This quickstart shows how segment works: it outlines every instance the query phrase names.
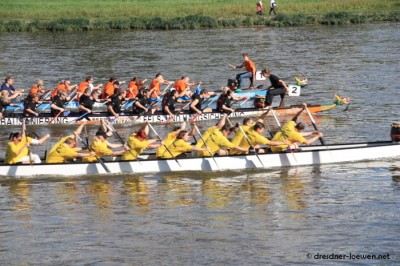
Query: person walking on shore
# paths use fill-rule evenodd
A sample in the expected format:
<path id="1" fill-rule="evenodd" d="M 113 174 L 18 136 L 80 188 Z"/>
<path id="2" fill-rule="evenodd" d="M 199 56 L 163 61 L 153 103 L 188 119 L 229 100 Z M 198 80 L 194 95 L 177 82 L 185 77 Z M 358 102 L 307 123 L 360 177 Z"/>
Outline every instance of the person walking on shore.
<path id="1" fill-rule="evenodd" d="M 260 0 L 257 2 L 257 10 L 256 14 L 261 15 L 262 15 L 262 10 L 263 8 L 262 1 Z"/>
<path id="2" fill-rule="evenodd" d="M 275 0 L 270 0 L 270 9 L 269 14 L 270 16 L 273 11 L 274 15 L 276 15 L 275 9 L 276 5 L 276 4 Z"/>

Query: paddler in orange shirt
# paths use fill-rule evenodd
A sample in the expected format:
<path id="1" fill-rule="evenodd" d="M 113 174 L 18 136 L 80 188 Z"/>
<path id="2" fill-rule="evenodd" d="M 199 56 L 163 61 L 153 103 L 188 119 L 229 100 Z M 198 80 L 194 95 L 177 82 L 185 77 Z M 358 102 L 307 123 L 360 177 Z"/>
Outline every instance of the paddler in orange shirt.
<path id="1" fill-rule="evenodd" d="M 44 82 L 42 80 L 38 79 L 36 82 L 36 84 L 32 86 L 32 87 L 29 92 L 29 95 L 33 94 L 37 94 L 44 93 L 45 91 L 44 86 Z"/>
<path id="2" fill-rule="evenodd" d="M 165 85 L 171 84 L 172 83 L 164 79 L 161 73 L 157 73 L 155 77 L 152 81 L 150 85 L 149 89 L 151 93 L 151 101 L 157 101 L 158 96 L 162 93 L 161 92 L 160 88 L 162 84 Z M 162 94 L 164 94 L 163 92 Z"/>
<path id="3" fill-rule="evenodd" d="M 249 89 L 254 89 L 254 83 L 256 76 L 256 67 L 253 61 L 251 60 L 250 59 L 248 54 L 247 53 L 243 53 L 242 55 L 244 60 L 242 64 L 237 66 L 231 65 L 230 66 L 235 69 L 245 67 L 246 71 L 247 72 L 240 73 L 236 75 L 236 80 L 238 81 L 239 87 L 238 85 L 238 90 L 242 89 L 243 87 L 243 79 L 245 78 L 249 78 L 250 80 L 250 84 Z"/>
<path id="4" fill-rule="evenodd" d="M 128 85 L 128 86 L 126 90 L 126 94 L 125 98 L 128 99 L 133 99 L 137 98 L 139 91 L 139 90 L 144 84 L 147 80 L 148 79 L 140 80 L 139 78 L 135 77 L 133 77 Z"/>
<path id="5" fill-rule="evenodd" d="M 101 99 L 107 99 L 112 97 L 114 93 L 115 87 L 115 82 L 118 82 L 118 85 L 121 85 L 125 83 L 125 81 L 117 81 L 116 77 L 115 76 L 111 76 L 109 80 L 105 85 L 101 95 Z"/>
<path id="6" fill-rule="evenodd" d="M 190 100 L 190 95 L 191 97 L 192 92 L 189 90 L 191 86 L 199 85 L 203 83 L 199 82 L 195 83 L 194 82 L 190 83 L 190 78 L 187 76 L 182 76 L 181 79 L 176 81 L 173 86 L 178 92 L 179 93 L 178 97 L 186 101 Z"/>
<path id="7" fill-rule="evenodd" d="M 72 91 L 74 89 L 78 87 L 78 85 L 77 84 L 73 85 L 71 85 L 71 83 L 69 79 L 65 79 L 65 80 L 60 82 L 58 85 L 53 91 L 51 95 L 51 98 L 54 98 L 57 94 L 59 90 L 61 90 L 67 93 Z"/>
<path id="8" fill-rule="evenodd" d="M 79 100 L 82 94 L 84 94 L 87 88 L 90 88 L 91 90 L 91 91 L 100 89 L 103 85 L 104 84 L 99 84 L 96 86 L 93 85 L 93 77 L 90 75 L 86 77 L 85 81 L 81 82 L 78 87 L 77 91 L 77 95 L 76 99 Z"/>

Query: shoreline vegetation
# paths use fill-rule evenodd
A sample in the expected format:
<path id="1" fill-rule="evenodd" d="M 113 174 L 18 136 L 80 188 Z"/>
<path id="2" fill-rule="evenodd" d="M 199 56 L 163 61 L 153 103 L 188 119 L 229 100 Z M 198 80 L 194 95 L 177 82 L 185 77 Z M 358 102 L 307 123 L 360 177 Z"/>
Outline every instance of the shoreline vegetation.
<path id="1" fill-rule="evenodd" d="M 62 1 L 56 0 L 49 1 L 45 0 L 3 0 L 0 4 L 0 32 L 70 31 L 109 30 L 171 30 L 238 27 L 267 26 L 273 27 L 315 25 L 334 25 L 357 24 L 379 22 L 400 22 L 400 3 L 396 0 L 355 0 L 342 1 L 320 0 L 277 0 L 277 15 L 269 16 L 269 0 L 264 0 L 264 15 L 256 15 L 256 0 L 199 0 L 195 2 L 191 0 L 150 0 L 146 1 L 138 0 L 66 0 Z"/>

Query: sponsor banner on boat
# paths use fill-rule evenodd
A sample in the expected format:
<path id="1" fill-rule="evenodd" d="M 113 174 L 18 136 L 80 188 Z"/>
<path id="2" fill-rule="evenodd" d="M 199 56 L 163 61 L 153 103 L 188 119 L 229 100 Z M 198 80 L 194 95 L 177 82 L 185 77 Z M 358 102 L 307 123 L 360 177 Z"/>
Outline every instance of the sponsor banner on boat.
<path id="1" fill-rule="evenodd" d="M 170 117 L 166 115 L 144 115 L 139 117 L 137 116 L 121 116 L 116 119 L 114 117 L 100 116 L 93 116 L 89 118 L 91 123 L 103 120 L 107 120 L 111 121 L 116 124 L 137 123 L 161 123 L 167 121 Z M 53 118 L 54 117 L 29 117 L 25 118 L 19 117 L 7 117 L 0 120 L 0 126 L 21 126 L 24 118 L 27 125 L 48 125 Z M 59 117 L 53 120 L 52 124 L 70 124 L 81 123 L 87 120 L 75 121 L 78 118 L 70 116 L 71 117 Z M 200 115 L 196 119 L 196 121 L 202 121 L 220 119 L 223 115 L 220 113 L 205 113 Z M 179 122 L 188 121 L 192 119 L 195 115 L 191 114 L 181 114 L 176 116 L 169 122 Z M 259 112 L 258 110 L 253 112 L 236 112 L 231 114 L 230 117 L 241 117 L 255 114 Z"/>

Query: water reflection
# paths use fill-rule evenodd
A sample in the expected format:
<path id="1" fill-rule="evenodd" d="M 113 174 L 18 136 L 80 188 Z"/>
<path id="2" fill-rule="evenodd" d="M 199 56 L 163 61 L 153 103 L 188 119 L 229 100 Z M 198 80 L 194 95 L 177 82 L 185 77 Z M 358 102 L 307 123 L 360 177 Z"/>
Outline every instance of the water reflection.
<path id="1" fill-rule="evenodd" d="M 15 211 L 24 212 L 25 212 L 29 211 L 32 207 L 31 190 L 31 186 L 29 182 L 23 181 L 12 181 L 9 185 L 9 191 L 14 205 L 12 209 Z M 24 218 L 29 218 L 31 217 L 27 214 Z"/>
<path id="2" fill-rule="evenodd" d="M 400 167 L 391 167 L 389 168 L 392 176 L 392 185 L 395 189 L 400 190 Z"/>
<path id="3" fill-rule="evenodd" d="M 307 208 L 307 204 L 305 200 L 305 188 L 304 181 L 298 177 L 299 173 L 299 168 L 290 169 L 288 168 L 282 170 L 280 175 L 281 185 L 281 190 L 287 202 L 289 210 L 303 210 Z"/>
<path id="4" fill-rule="evenodd" d="M 106 180 L 97 180 L 89 183 L 87 187 L 85 188 L 85 192 L 89 194 L 90 199 L 94 202 L 97 207 L 103 211 L 102 213 L 105 214 L 109 214 L 108 208 L 109 209 L 110 208 L 112 204 L 111 191 L 111 184 Z"/>
<path id="5" fill-rule="evenodd" d="M 152 210 L 150 208 L 151 200 L 149 196 L 149 186 L 144 178 L 145 177 L 140 176 L 138 177 L 129 177 L 123 180 L 123 185 L 124 193 L 128 196 L 129 196 L 131 206 L 136 206 L 143 207 L 145 208 L 141 208 L 141 211 L 148 211 Z"/>
<path id="6" fill-rule="evenodd" d="M 57 194 L 61 199 L 62 197 L 63 202 L 68 205 L 77 205 L 81 203 L 81 202 L 79 198 L 80 197 L 79 188 L 77 184 L 77 182 L 71 182 L 60 182 L 56 184 L 57 186 Z"/>
<path id="7" fill-rule="evenodd" d="M 165 200 L 165 204 L 169 206 L 187 206 L 191 205 L 196 202 L 196 193 L 197 187 L 199 183 L 196 179 L 192 179 L 172 174 L 167 174 L 162 177 L 160 184 L 160 192 L 162 193 L 161 197 Z"/>

